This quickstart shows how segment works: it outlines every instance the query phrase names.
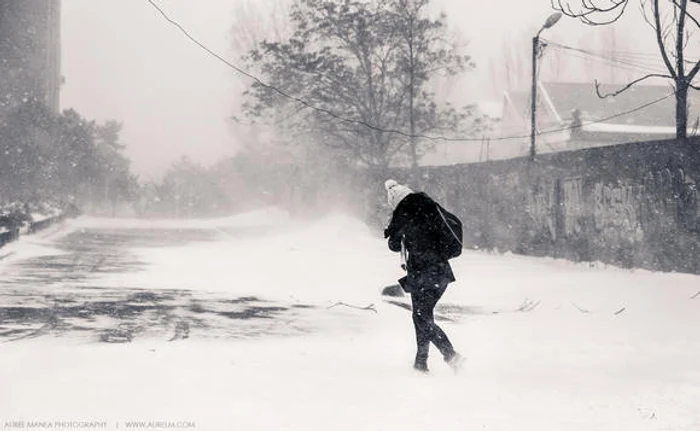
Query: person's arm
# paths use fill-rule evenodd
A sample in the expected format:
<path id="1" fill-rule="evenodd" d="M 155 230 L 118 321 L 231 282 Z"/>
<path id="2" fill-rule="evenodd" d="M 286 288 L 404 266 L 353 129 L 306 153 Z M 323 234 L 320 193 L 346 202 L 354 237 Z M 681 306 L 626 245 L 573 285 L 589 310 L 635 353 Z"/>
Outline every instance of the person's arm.
<path id="1" fill-rule="evenodd" d="M 391 251 L 397 252 L 401 252 L 401 243 L 403 235 L 403 228 L 405 224 L 406 215 L 401 212 L 395 211 L 390 222 L 389 226 L 385 229 L 384 233 L 384 237 L 388 239 L 388 246 Z"/>

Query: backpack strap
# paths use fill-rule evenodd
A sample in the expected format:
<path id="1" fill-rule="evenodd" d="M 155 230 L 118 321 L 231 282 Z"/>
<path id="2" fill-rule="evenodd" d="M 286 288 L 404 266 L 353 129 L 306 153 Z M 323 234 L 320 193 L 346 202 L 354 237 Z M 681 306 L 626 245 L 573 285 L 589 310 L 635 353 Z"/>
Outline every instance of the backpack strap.
<path id="1" fill-rule="evenodd" d="M 406 236 L 402 235 L 401 242 L 401 249 L 400 253 L 401 263 L 401 268 L 405 270 L 407 270 L 408 258 L 408 251 L 405 246 L 405 237 Z"/>
<path id="2" fill-rule="evenodd" d="M 463 247 L 463 243 L 458 236 L 451 227 L 447 221 L 445 216 L 439 204 L 435 203 L 438 211 L 445 225 L 460 245 Z"/>

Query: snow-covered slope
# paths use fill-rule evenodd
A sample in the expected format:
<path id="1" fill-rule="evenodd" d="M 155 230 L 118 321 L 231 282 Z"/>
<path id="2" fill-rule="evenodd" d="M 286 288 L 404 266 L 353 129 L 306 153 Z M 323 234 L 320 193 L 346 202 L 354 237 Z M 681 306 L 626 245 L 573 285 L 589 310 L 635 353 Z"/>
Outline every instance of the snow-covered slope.
<path id="1" fill-rule="evenodd" d="M 89 342 L 79 338 L 39 338 L 0 344 L 0 425 L 8 421 L 105 420 L 109 429 L 124 429 L 130 421 L 165 421 L 200 430 L 246 429 L 337 430 L 590 430 L 700 430 L 700 304 L 700 277 L 678 274 L 662 274 L 515 256 L 467 252 L 453 262 L 457 278 L 440 303 L 451 306 L 439 310 L 453 320 L 440 323 L 468 361 L 462 373 L 455 376 L 436 354 L 430 359 L 431 375 L 417 375 L 412 371 L 413 333 L 409 312 L 381 299 L 379 290 L 402 276 L 397 257 L 360 222 L 338 214 L 313 224 L 299 225 L 280 217 L 276 228 L 255 236 L 241 236 L 224 229 L 217 240 L 172 247 L 133 250 L 149 265 L 142 272 L 100 275 L 102 285 L 146 287 L 150 289 L 185 289 L 317 304 L 320 311 L 340 302 L 361 308 L 374 304 L 376 312 L 341 306 L 338 315 L 319 314 L 317 332 L 291 337 L 266 336 L 250 339 L 213 339 L 194 332 L 189 339 L 172 342 L 146 338 L 119 345 Z M 117 228 L 111 221 L 91 220 L 90 227 Z M 236 221 L 230 218 L 225 226 L 236 227 Z M 251 226 L 249 216 L 241 224 Z"/>

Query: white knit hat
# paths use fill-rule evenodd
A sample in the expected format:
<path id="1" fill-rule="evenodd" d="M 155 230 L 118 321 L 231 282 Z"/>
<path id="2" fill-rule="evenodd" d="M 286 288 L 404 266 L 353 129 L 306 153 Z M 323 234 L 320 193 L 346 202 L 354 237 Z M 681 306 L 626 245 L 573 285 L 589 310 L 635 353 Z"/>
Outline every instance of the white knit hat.
<path id="1" fill-rule="evenodd" d="M 390 179 L 385 182 L 385 189 L 387 190 L 387 194 L 388 202 L 393 211 L 398 205 L 405 197 L 415 192 L 408 187 L 400 184 L 392 179 Z"/>

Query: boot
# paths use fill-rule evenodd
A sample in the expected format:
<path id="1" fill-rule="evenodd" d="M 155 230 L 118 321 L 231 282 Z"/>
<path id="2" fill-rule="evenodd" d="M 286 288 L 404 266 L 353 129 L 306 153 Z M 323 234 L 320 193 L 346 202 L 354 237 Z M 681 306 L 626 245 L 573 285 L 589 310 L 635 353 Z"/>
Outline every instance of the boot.
<path id="1" fill-rule="evenodd" d="M 414 361 L 414 369 L 421 372 L 426 373 L 429 371 L 427 365 L 428 356 L 427 349 L 419 348 Z"/>
<path id="2" fill-rule="evenodd" d="M 448 360 L 446 357 L 446 360 L 447 364 L 451 367 L 455 374 L 458 374 L 461 370 L 466 361 L 466 360 L 463 356 L 458 353 L 455 352 Z"/>
<path id="3" fill-rule="evenodd" d="M 429 370 L 426 363 L 422 362 L 415 362 L 413 367 L 414 369 L 415 370 L 421 373 L 426 373 L 426 375 L 429 371 Z"/>

